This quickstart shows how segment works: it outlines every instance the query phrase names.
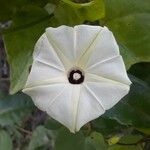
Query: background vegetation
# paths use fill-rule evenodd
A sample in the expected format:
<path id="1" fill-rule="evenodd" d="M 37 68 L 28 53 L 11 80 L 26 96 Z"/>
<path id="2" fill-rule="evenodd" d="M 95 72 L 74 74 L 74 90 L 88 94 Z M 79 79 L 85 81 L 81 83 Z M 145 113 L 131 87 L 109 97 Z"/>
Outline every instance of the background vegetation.
<path id="1" fill-rule="evenodd" d="M 0 0 L 0 35 L 1 39 L 0 48 L 0 150 L 86 150 L 150 150 L 150 62 L 150 0 L 73 0 Z M 32 63 L 32 54 L 35 43 L 40 36 L 44 31 L 46 27 L 52 26 L 55 27 L 63 24 L 73 26 L 79 24 L 87 24 L 107 26 L 114 34 L 120 47 L 120 51 L 123 57 L 129 77 L 133 83 L 129 94 L 120 101 L 116 106 L 109 110 L 102 116 L 84 126 L 81 131 L 75 134 L 71 134 L 70 132 L 57 122 L 48 117 L 45 113 L 38 110 L 34 106 L 30 97 L 20 92 L 24 85 L 29 72 L 29 68 Z"/>

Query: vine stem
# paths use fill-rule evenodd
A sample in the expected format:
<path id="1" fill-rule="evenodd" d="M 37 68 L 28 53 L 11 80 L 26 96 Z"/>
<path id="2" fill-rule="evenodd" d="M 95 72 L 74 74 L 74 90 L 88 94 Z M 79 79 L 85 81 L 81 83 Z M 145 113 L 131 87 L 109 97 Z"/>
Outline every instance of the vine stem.
<path id="1" fill-rule="evenodd" d="M 32 132 L 18 126 L 15 127 L 22 132 L 27 134 L 32 135 Z"/>

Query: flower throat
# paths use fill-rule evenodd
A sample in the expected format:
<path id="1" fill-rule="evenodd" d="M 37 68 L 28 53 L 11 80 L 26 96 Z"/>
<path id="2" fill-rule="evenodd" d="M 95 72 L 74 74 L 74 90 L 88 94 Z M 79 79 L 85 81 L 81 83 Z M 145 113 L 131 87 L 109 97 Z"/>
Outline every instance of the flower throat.
<path id="1" fill-rule="evenodd" d="M 83 83 L 84 79 L 84 77 L 83 72 L 78 69 L 73 69 L 69 72 L 68 77 L 68 81 L 72 84 L 79 84 Z"/>

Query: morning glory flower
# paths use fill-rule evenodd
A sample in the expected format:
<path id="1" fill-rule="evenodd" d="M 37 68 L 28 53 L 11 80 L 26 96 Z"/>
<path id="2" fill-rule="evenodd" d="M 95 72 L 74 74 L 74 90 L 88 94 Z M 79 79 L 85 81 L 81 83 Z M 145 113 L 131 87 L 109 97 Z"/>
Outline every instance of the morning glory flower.
<path id="1" fill-rule="evenodd" d="M 63 26 L 55 28 L 50 27 L 46 29 L 46 32 L 40 37 L 35 46 L 35 49 L 33 55 L 33 64 L 25 86 L 23 92 L 31 96 L 36 106 L 43 111 L 45 111 L 53 118 L 68 128 L 72 132 L 79 131 L 82 126 L 88 122 L 100 116 L 105 113 L 105 111 L 111 108 L 126 95 L 129 91 L 131 83 L 127 75 L 122 57 L 119 52 L 119 48 L 111 31 L 106 27 L 84 25 L 80 25 L 73 27 Z"/>

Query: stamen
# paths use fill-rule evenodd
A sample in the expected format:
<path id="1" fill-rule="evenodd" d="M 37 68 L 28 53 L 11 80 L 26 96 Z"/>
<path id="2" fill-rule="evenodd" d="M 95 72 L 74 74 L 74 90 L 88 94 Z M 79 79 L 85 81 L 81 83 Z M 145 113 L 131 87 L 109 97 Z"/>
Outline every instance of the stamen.
<path id="1" fill-rule="evenodd" d="M 84 80 L 84 76 L 82 71 L 78 69 L 73 69 L 69 72 L 68 77 L 68 79 L 71 84 L 81 84 Z"/>
<path id="2" fill-rule="evenodd" d="M 78 73 L 74 73 L 73 76 L 74 81 L 75 80 L 79 80 L 81 77 L 82 76 Z"/>

